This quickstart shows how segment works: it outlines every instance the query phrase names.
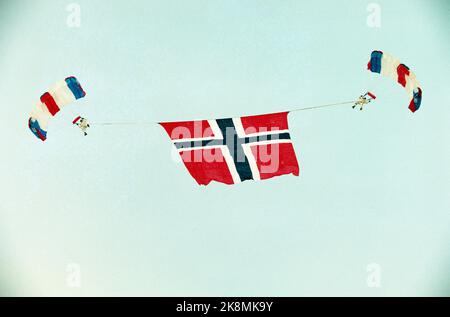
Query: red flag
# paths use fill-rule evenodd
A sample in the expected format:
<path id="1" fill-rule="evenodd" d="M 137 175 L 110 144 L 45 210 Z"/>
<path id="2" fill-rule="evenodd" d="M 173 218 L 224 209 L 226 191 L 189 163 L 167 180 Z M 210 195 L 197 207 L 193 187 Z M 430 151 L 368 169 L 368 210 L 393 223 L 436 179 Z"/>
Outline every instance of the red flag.
<path id="1" fill-rule="evenodd" d="M 299 175 L 299 167 L 289 132 L 287 118 L 288 112 L 223 119 L 159 123 L 169 135 L 189 172 L 200 185 L 208 185 L 212 180 L 228 184 L 234 184 L 249 180 L 262 180 L 285 174 Z"/>

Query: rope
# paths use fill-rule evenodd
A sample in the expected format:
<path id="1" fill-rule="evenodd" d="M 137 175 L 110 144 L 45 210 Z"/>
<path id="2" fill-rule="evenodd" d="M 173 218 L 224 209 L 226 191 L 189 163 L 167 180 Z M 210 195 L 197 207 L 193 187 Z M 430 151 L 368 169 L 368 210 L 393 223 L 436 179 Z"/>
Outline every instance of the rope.
<path id="1" fill-rule="evenodd" d="M 289 111 L 292 112 L 301 111 L 317 109 L 322 108 L 335 106 L 351 104 L 353 104 L 357 101 L 348 101 L 346 102 L 337 103 L 315 106 L 301 108 L 297 108 Z"/>
<path id="2" fill-rule="evenodd" d="M 116 125 L 148 125 L 159 124 L 156 122 L 91 122 L 88 124 L 93 125 L 103 126 Z"/>
<path id="3" fill-rule="evenodd" d="M 152 125 L 159 124 L 158 122 L 146 121 L 142 121 L 140 122 L 91 122 L 90 125 L 106 126 L 119 125 Z M 312 110 L 322 108 L 337 106 L 352 104 L 353 104 L 357 101 L 345 101 L 347 102 L 334 103 L 308 107 L 299 108 L 291 109 L 293 110 L 288 110 L 288 112 L 292 112 L 303 111 Z"/>

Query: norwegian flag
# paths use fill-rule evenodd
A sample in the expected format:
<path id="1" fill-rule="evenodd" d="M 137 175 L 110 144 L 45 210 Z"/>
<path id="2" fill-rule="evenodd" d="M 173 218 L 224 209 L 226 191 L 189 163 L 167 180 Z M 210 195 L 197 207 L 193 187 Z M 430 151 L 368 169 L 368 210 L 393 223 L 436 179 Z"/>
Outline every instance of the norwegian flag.
<path id="1" fill-rule="evenodd" d="M 164 122 L 159 124 L 165 129 L 175 146 L 189 172 L 199 185 L 208 185 L 212 180 L 227 184 L 236 184 L 248 180 L 262 180 L 286 174 L 299 175 L 299 167 L 288 128 L 287 112 L 223 119 L 175 122 Z"/>

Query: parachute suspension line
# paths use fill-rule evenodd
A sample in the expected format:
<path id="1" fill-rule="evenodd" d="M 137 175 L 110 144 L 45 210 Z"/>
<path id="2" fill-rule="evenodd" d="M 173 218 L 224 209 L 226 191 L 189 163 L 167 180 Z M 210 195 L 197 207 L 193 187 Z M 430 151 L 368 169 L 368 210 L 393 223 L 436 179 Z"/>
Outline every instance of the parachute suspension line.
<path id="1" fill-rule="evenodd" d="M 158 122 L 147 121 L 142 121 L 140 122 L 91 122 L 90 125 L 104 126 L 125 125 L 157 125 L 160 123 Z M 301 108 L 297 108 L 290 110 L 287 111 L 289 112 L 293 112 L 311 110 L 322 108 L 337 106 L 344 105 L 355 104 L 356 101 L 345 101 L 347 102 L 334 103 L 308 107 Z"/>

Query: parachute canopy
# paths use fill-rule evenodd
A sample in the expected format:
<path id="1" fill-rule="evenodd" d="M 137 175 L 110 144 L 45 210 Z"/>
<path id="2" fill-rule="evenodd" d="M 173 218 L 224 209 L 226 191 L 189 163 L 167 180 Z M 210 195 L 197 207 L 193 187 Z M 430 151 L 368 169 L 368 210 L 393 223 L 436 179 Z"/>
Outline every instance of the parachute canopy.
<path id="1" fill-rule="evenodd" d="M 405 65 L 400 63 L 398 59 L 391 55 L 380 51 L 373 51 L 368 65 L 368 70 L 375 73 L 390 77 L 395 80 L 406 89 L 410 99 L 409 109 L 413 112 L 419 109 L 422 99 L 422 91 L 414 73 Z"/>
<path id="2" fill-rule="evenodd" d="M 31 112 L 28 124 L 30 129 L 34 135 L 43 141 L 47 140 L 47 130 L 49 122 L 61 109 L 79 99 L 85 97 L 86 94 L 78 81 L 75 77 L 69 77 L 57 83 L 50 89 L 41 96 L 40 101 L 33 108 Z"/>

